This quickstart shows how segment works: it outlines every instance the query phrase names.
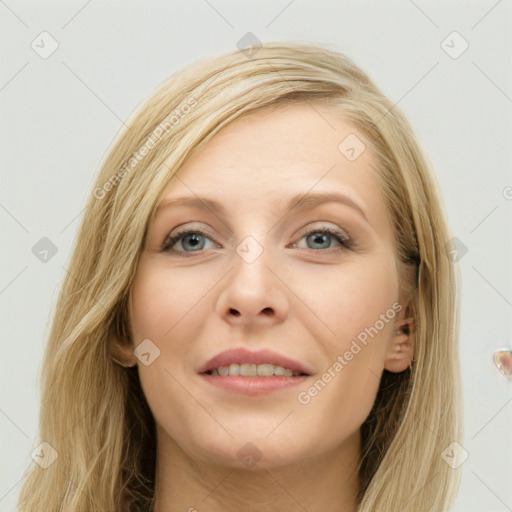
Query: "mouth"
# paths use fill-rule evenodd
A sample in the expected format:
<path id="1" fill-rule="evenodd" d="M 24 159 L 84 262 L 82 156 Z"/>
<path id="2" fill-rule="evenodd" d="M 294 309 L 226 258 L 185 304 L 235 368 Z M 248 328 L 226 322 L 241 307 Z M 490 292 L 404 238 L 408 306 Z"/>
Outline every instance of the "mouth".
<path id="1" fill-rule="evenodd" d="M 257 352 L 250 351 L 244 348 L 227 350 L 219 354 L 208 361 L 198 372 L 208 384 L 226 391 L 245 394 L 251 396 L 260 395 L 295 386 L 299 384 L 309 377 L 313 375 L 313 371 L 305 364 L 270 350 L 261 350 Z"/>
<path id="2" fill-rule="evenodd" d="M 295 377 L 306 376 L 310 375 L 299 371 L 290 369 L 282 366 L 269 363 L 258 364 L 244 363 L 240 364 L 234 363 L 225 366 L 221 366 L 203 373 L 214 376 L 226 377 L 230 376 L 251 377 Z"/>

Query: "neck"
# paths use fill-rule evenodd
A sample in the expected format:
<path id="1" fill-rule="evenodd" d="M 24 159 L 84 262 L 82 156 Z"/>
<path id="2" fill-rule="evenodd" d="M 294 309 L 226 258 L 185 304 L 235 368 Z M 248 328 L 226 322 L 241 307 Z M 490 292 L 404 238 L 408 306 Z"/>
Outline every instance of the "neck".
<path id="1" fill-rule="evenodd" d="M 359 432 L 332 451 L 319 457 L 303 459 L 285 466 L 274 467 L 270 465 L 257 469 L 258 463 L 249 470 L 203 462 L 199 463 L 180 449 L 178 445 L 157 427 L 158 433 L 155 496 L 153 512 L 167 512 L 172 509 L 193 512 L 232 512 L 248 509 L 255 512 L 290 512 L 300 510 L 318 512 L 328 510 L 338 512 L 353 512 L 356 508 L 356 495 L 359 483 L 357 474 L 360 449 L 360 437 Z"/>

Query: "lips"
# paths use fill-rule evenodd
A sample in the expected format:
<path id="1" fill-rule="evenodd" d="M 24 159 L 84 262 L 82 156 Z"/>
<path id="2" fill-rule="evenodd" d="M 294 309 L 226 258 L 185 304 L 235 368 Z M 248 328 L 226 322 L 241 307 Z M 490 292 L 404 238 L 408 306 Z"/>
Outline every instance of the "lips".
<path id="1" fill-rule="evenodd" d="M 251 351 L 245 348 L 237 348 L 228 350 L 220 353 L 209 360 L 200 368 L 199 373 L 205 374 L 209 374 L 221 367 L 228 367 L 231 365 L 243 365 L 247 364 L 254 365 L 271 365 L 278 366 L 296 373 L 309 376 L 314 372 L 306 364 L 268 349 L 257 351 Z"/>

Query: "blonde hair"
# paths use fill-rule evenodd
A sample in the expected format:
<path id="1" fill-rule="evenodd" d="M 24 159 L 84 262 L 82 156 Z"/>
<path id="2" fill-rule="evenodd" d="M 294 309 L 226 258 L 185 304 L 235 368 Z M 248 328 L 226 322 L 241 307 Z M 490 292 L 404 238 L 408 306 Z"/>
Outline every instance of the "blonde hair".
<path id="1" fill-rule="evenodd" d="M 373 409 L 361 428 L 362 446 L 358 512 L 385 511 L 443 511 L 452 503 L 459 485 L 459 471 L 451 468 L 440 456 L 445 448 L 462 437 L 459 362 L 458 358 L 459 300 L 458 272 L 444 251 L 450 237 L 437 185 L 410 126 L 399 108 L 388 100 L 361 69 L 342 54 L 317 45 L 277 42 L 264 44 L 251 55 L 238 51 L 212 59 L 204 59 L 177 73 L 164 83 L 130 120 L 109 151 L 89 197 L 65 280 L 58 300 L 41 370 L 42 393 L 38 443 L 47 442 L 58 452 L 58 459 L 46 469 L 32 462 L 19 496 L 19 512 L 60 511 L 73 512 L 150 510 L 154 489 L 156 446 L 155 423 L 140 386 L 137 368 L 121 368 L 111 362 L 108 342 L 113 338 L 130 343 L 127 303 L 148 228 L 160 196 L 186 160 L 231 121 L 256 112 L 295 103 L 323 104 L 337 107 L 341 116 L 366 138 L 373 154 L 383 193 L 395 230 L 397 261 L 402 270 L 400 274 L 412 300 L 410 310 L 416 321 L 413 365 L 402 373 L 384 372 Z"/>

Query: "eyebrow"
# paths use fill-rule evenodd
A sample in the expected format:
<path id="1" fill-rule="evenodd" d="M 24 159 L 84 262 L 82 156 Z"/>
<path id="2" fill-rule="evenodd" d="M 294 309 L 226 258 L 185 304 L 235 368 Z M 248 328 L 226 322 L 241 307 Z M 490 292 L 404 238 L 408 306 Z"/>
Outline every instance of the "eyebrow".
<path id="1" fill-rule="evenodd" d="M 350 207 L 358 212 L 369 225 L 370 223 L 363 207 L 350 197 L 344 194 L 336 192 L 312 192 L 304 194 L 297 194 L 287 199 L 283 198 L 277 201 L 279 208 L 286 200 L 285 207 L 286 212 L 296 209 L 299 211 L 311 209 L 322 204 L 332 202 L 342 204 Z M 157 214 L 163 210 L 169 208 L 181 206 L 195 207 L 205 211 L 219 213 L 225 216 L 226 210 L 223 204 L 211 198 L 195 196 L 183 196 L 165 199 L 161 202 L 157 208 Z"/>

